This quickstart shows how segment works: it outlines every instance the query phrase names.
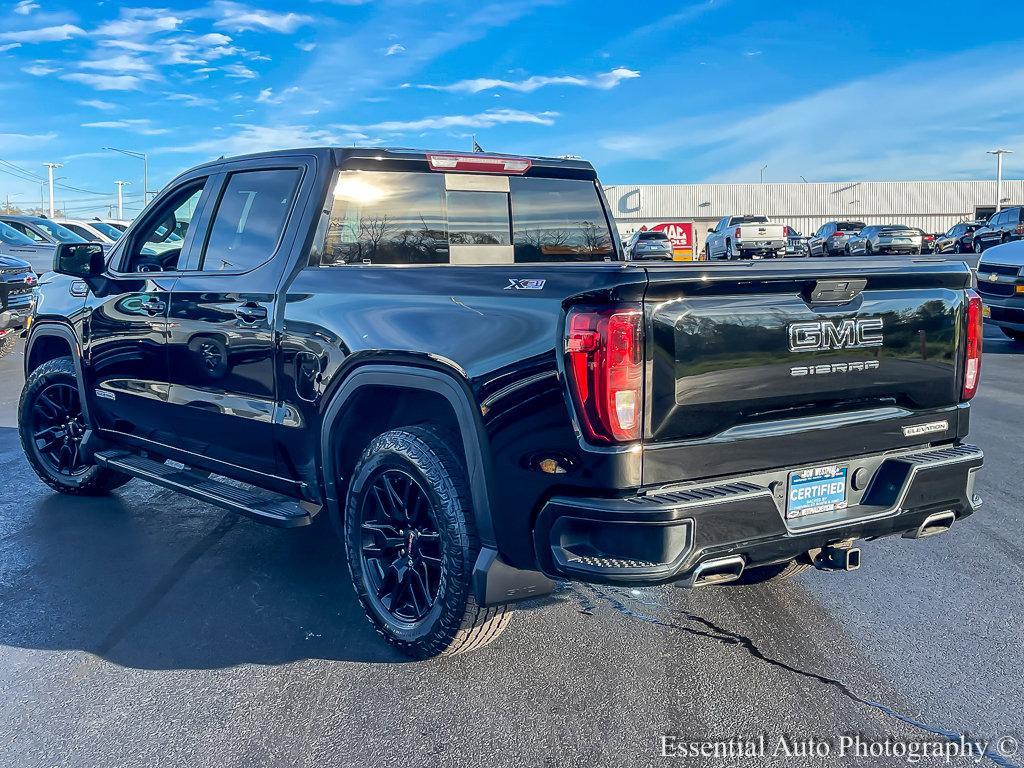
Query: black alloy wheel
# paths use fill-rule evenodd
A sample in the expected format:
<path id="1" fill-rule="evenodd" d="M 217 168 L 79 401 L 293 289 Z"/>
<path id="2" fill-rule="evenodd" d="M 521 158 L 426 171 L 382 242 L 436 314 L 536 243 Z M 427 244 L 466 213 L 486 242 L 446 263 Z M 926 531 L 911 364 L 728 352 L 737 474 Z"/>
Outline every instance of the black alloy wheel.
<path id="1" fill-rule="evenodd" d="M 68 477 L 80 476 L 89 470 L 89 465 L 82 463 L 80 448 L 86 429 L 77 387 L 67 382 L 59 381 L 49 384 L 36 395 L 31 408 L 31 429 L 34 446 L 38 457 L 54 473 Z"/>
<path id="2" fill-rule="evenodd" d="M 369 599 L 398 622 L 413 624 L 422 620 L 431 610 L 437 598 L 442 580 L 442 558 L 440 534 L 431 502 L 425 490 L 410 473 L 396 467 L 385 467 L 371 479 L 370 492 L 364 495 L 361 513 L 361 565 L 367 581 Z"/>

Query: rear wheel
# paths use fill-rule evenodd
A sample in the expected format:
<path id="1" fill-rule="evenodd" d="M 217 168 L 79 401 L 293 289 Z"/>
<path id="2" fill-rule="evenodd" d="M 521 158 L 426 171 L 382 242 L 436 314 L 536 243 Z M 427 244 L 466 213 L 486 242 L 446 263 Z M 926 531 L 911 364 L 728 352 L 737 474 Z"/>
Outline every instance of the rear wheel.
<path id="1" fill-rule="evenodd" d="M 438 429 L 418 426 L 392 430 L 375 438 L 365 450 L 354 469 L 345 509 L 344 531 L 349 570 L 358 597 L 369 620 L 388 643 L 409 656 L 421 658 L 455 654 L 480 648 L 494 640 L 509 623 L 513 610 L 507 606 L 485 608 L 477 604 L 472 589 L 472 570 L 480 550 L 466 474 L 453 446 L 456 442 Z"/>
<path id="2" fill-rule="evenodd" d="M 805 558 L 799 558 L 790 561 L 745 569 L 739 579 L 727 583 L 733 585 L 754 585 L 774 581 L 779 581 L 791 578 L 812 568 L 812 563 Z"/>
<path id="3" fill-rule="evenodd" d="M 44 364 L 31 373 L 23 389 L 19 405 L 19 432 L 23 448 L 31 466 L 41 480 L 55 490 L 68 495 L 101 495 L 127 483 L 132 477 L 85 461 L 81 451 L 81 444 L 87 428 L 79 393 L 77 378 L 72 358 L 58 358 Z"/>
<path id="4" fill-rule="evenodd" d="M 976 239 L 973 244 L 973 249 L 974 253 L 979 254 L 983 253 L 984 247 L 981 241 Z"/>
<path id="5" fill-rule="evenodd" d="M 10 354 L 15 348 L 17 340 L 17 335 L 14 333 L 10 333 L 0 339 L 0 359 Z"/>
<path id="6" fill-rule="evenodd" d="M 1006 328 L 1001 326 L 1001 330 L 1005 336 L 1016 342 L 1024 342 L 1024 332 Z"/>

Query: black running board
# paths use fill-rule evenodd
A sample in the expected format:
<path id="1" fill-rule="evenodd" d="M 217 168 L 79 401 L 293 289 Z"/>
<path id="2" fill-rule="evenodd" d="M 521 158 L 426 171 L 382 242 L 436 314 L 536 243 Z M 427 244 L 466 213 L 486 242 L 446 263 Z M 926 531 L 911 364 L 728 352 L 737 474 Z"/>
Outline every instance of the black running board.
<path id="1" fill-rule="evenodd" d="M 308 525 L 320 507 L 308 502 L 301 502 L 293 498 L 248 486 L 244 488 L 215 479 L 204 473 L 186 468 L 178 468 L 147 457 L 121 450 L 109 450 L 95 453 L 94 458 L 98 464 L 165 488 L 170 489 L 274 527 L 289 528 Z"/>

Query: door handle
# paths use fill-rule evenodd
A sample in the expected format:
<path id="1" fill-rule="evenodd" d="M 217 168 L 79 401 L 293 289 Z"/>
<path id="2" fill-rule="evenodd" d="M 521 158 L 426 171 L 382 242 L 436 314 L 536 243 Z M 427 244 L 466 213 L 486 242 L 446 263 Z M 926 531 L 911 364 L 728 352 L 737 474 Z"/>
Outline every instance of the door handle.
<path id="1" fill-rule="evenodd" d="M 141 309 L 150 315 L 154 315 L 162 313 L 165 311 L 167 306 L 165 302 L 159 299 L 154 298 L 150 298 L 141 303 Z"/>
<path id="2" fill-rule="evenodd" d="M 250 324 L 267 319 L 268 313 L 266 308 L 256 303 L 247 303 L 237 307 L 234 311 L 234 314 L 241 322 Z"/>

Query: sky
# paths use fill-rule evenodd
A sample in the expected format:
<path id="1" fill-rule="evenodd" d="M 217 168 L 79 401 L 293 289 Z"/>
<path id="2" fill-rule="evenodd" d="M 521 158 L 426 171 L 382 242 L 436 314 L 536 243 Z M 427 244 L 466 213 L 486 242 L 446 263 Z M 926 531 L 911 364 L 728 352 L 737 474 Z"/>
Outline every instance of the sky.
<path id="1" fill-rule="evenodd" d="M 46 162 L 59 163 L 55 199 L 71 215 L 107 215 L 117 180 L 125 180 L 126 215 L 138 213 L 143 193 L 142 161 L 102 149 L 110 146 L 149 154 L 150 192 L 193 165 L 218 156 L 297 146 L 352 145 L 468 150 L 474 134 L 485 151 L 579 156 L 594 162 L 605 184 L 758 181 L 770 182 L 993 178 L 996 163 L 986 151 L 1000 146 L 1018 151 L 1004 161 L 1007 179 L 1024 176 L 1024 3 L 1005 1 L 994 6 L 915 0 L 874 2 L 715 0 L 675 3 L 582 0 L 175 0 L 143 2 L 0 1 L 0 203 L 39 207 Z"/>

